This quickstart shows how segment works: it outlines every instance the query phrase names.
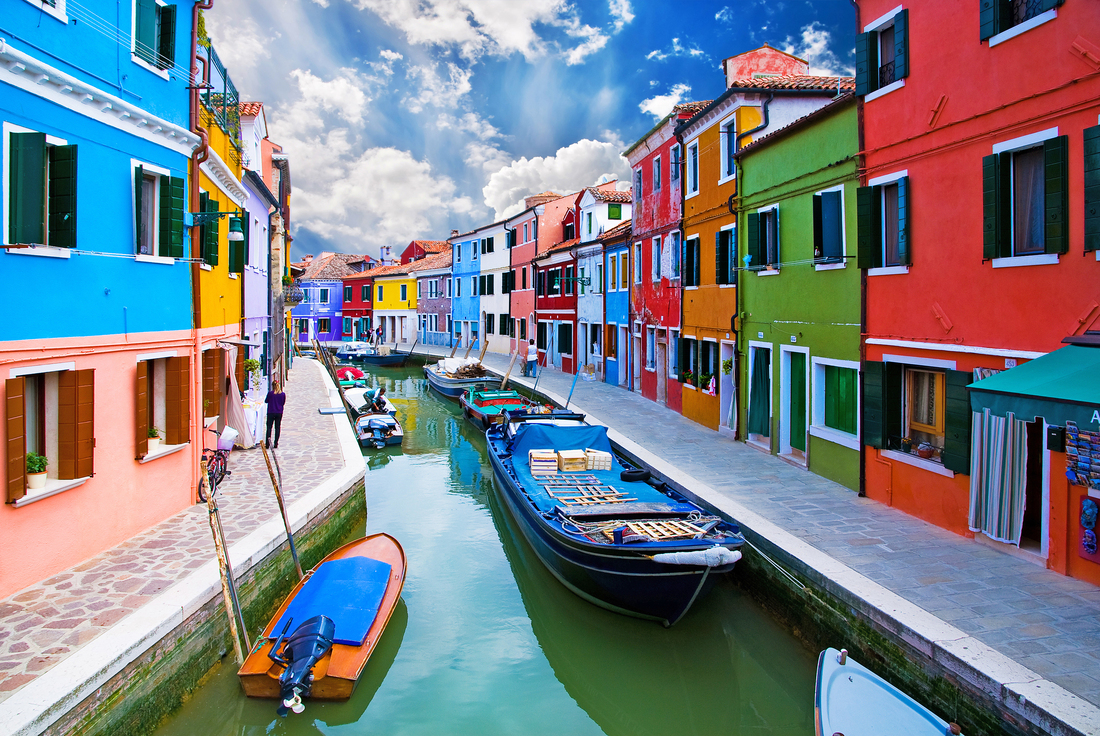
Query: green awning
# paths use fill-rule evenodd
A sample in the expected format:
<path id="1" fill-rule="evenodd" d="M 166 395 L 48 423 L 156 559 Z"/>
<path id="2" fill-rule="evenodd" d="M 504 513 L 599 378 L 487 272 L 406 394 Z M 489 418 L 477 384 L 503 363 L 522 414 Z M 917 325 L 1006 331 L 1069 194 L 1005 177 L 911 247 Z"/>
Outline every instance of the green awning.
<path id="1" fill-rule="evenodd" d="M 1082 429 L 1100 430 L 1100 347 L 1069 345 L 1048 354 L 969 385 L 972 411 L 981 412 L 987 408 L 995 415 L 1004 416 L 1010 411 L 1019 419 L 1030 421 L 1035 417 L 1044 417 L 1049 425 L 1064 425 L 1067 420 L 1073 421 Z"/>

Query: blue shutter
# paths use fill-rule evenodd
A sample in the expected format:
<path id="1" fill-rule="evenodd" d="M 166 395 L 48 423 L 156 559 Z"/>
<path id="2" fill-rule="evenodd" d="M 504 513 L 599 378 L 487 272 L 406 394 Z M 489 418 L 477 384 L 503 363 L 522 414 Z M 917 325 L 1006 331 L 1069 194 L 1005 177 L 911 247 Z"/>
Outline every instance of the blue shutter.
<path id="1" fill-rule="evenodd" d="M 908 74 L 908 9 L 903 9 L 894 16 L 894 80 L 904 79 Z"/>
<path id="2" fill-rule="evenodd" d="M 1068 252 L 1068 173 L 1068 136 L 1059 136 L 1044 142 L 1045 176 L 1045 254 L 1064 254 Z"/>
<path id="3" fill-rule="evenodd" d="M 856 95 L 864 96 L 875 90 L 878 78 L 877 69 L 877 32 L 858 33 L 856 40 Z"/>
<path id="4" fill-rule="evenodd" d="M 898 251 L 899 263 L 906 266 L 911 265 L 911 242 L 909 229 L 910 217 L 910 194 L 908 184 L 908 176 L 900 178 L 897 182 L 898 190 L 898 211 L 897 215 L 898 229 Z"/>

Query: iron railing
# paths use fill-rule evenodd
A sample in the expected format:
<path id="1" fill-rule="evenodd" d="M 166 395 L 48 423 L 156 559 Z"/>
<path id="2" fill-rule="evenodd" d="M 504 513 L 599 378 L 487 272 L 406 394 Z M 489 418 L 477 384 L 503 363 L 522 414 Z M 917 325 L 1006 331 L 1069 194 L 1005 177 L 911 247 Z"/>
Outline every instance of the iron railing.
<path id="1" fill-rule="evenodd" d="M 204 88 L 200 94 L 204 106 L 214 121 L 226 134 L 232 142 L 239 160 L 241 145 L 240 112 L 239 110 L 240 96 L 225 67 L 218 56 L 209 39 L 205 39 L 200 46 L 199 52 L 207 58 L 209 76 L 209 87 Z"/>
<path id="2" fill-rule="evenodd" d="M 879 67 L 879 88 L 883 87 L 896 81 L 895 76 L 895 63 L 893 59 Z"/>

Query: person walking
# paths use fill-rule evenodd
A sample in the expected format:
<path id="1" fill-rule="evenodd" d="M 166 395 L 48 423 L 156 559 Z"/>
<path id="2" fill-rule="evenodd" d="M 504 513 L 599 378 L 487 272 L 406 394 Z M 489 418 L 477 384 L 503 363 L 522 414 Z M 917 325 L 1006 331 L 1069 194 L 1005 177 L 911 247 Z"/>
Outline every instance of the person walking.
<path id="1" fill-rule="evenodd" d="M 271 448 L 272 429 L 274 426 L 274 448 L 278 448 L 281 429 L 281 422 L 285 404 L 286 394 L 282 391 L 280 382 L 276 379 L 273 384 L 265 399 L 267 406 L 267 416 L 266 425 L 265 448 Z"/>
<path id="2" fill-rule="evenodd" d="M 538 350 L 534 339 L 530 339 L 527 351 L 526 376 L 531 377 L 535 376 L 538 357 Z"/>

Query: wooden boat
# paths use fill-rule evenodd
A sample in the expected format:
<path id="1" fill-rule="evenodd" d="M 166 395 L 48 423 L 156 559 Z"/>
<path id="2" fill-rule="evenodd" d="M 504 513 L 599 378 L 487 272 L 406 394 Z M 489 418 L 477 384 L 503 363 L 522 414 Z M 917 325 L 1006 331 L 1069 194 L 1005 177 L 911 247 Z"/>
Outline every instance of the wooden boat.
<path id="1" fill-rule="evenodd" d="M 388 445 L 400 445 L 403 440 L 403 429 L 394 415 L 383 413 L 367 413 L 357 417 L 355 425 L 356 434 L 361 447 L 373 447 L 379 450 Z"/>
<path id="2" fill-rule="evenodd" d="M 629 467 L 613 454 L 606 427 L 589 425 L 581 414 L 557 411 L 547 414 L 507 413 L 502 424 L 489 426 L 487 434 L 489 454 L 503 501 L 541 561 L 563 585 L 586 600 L 618 613 L 656 620 L 669 627 L 678 621 L 714 582 L 715 576 L 733 569 L 745 541 L 737 525 L 716 516 L 660 482 L 653 481 L 649 469 Z M 549 468 L 539 467 L 542 452 L 579 451 L 593 450 L 594 468 L 555 473 L 553 460 L 547 460 Z"/>
<path id="3" fill-rule="evenodd" d="M 465 378 L 458 378 L 441 372 L 437 364 L 430 364 L 423 367 L 430 387 L 449 398 L 458 399 L 465 390 L 483 390 L 489 385 L 498 383 L 499 379 L 488 374 L 479 377 Z"/>
<path id="4" fill-rule="evenodd" d="M 815 726 L 817 736 L 833 736 L 838 733 L 848 736 L 879 736 L 888 732 L 892 736 L 957 736 L 962 732 L 957 724 L 950 724 L 938 717 L 927 708 L 848 656 L 847 651 L 829 648 L 820 653 L 815 692 Z"/>
<path id="5" fill-rule="evenodd" d="M 269 622 L 238 672 L 245 694 L 250 697 L 282 699 L 281 716 L 288 708 L 300 713 L 303 697 L 318 700 L 345 700 L 350 697 L 400 598 L 406 575 L 406 558 L 400 543 L 388 534 L 375 534 L 342 546 L 323 559 L 292 591 Z"/>
<path id="6" fill-rule="evenodd" d="M 368 343 L 360 341 L 350 341 L 341 343 L 335 354 L 336 360 L 348 362 L 357 360 L 360 355 L 369 347 Z"/>
<path id="7" fill-rule="evenodd" d="M 515 390 L 464 390 L 459 398 L 465 416 L 486 430 L 491 424 L 503 422 L 503 411 L 525 411 L 536 412 L 540 410 L 540 404 L 525 397 Z"/>
<path id="8" fill-rule="evenodd" d="M 409 352 L 404 353 L 374 346 L 369 346 L 357 355 L 356 360 L 368 365 L 381 366 L 391 366 L 395 367 L 404 365 L 409 356 Z"/>
<path id="9" fill-rule="evenodd" d="M 373 389 L 368 389 L 361 387 L 355 387 L 344 390 L 344 395 L 352 409 L 357 415 L 367 413 L 370 406 L 374 399 Z M 395 417 L 396 409 L 387 395 L 385 398 L 385 413 Z"/>

